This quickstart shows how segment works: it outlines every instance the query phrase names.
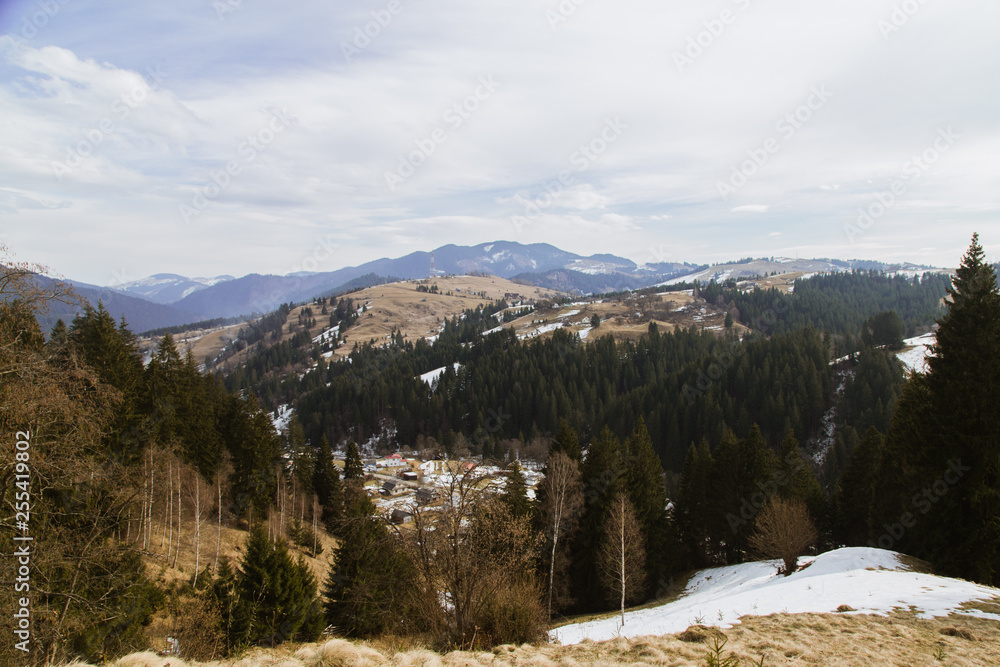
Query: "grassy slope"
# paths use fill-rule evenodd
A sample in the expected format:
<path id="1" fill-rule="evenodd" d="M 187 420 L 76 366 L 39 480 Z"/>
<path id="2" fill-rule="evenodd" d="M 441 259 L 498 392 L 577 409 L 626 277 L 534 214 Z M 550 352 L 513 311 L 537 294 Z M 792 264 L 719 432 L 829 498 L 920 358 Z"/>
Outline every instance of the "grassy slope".
<path id="1" fill-rule="evenodd" d="M 1000 664 L 1000 623 L 969 617 L 956 617 L 922 620 L 903 610 L 887 617 L 826 614 L 781 615 L 745 618 L 740 625 L 724 631 L 696 626 L 678 635 L 613 640 L 599 643 L 587 642 L 572 646 L 501 646 L 490 652 L 468 652 L 434 653 L 409 642 L 389 640 L 372 643 L 357 643 L 334 639 L 324 643 L 253 651 L 238 659 L 209 663 L 183 662 L 175 658 L 162 659 L 150 654 L 137 654 L 112 663 L 118 667 L 179 667 L 205 665 L 224 667 L 332 667 L 336 665 L 608 665 L 703 665 L 716 636 L 728 640 L 722 653 L 734 655 L 753 665 L 763 657 L 763 665 L 993 665 Z"/>

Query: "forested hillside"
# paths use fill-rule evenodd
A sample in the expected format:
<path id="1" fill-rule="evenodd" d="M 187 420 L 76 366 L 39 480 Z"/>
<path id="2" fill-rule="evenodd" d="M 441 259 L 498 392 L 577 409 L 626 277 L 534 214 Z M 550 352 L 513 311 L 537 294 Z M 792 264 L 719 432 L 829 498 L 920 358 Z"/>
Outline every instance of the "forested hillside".
<path id="1" fill-rule="evenodd" d="M 550 620 L 562 614 L 619 610 L 673 593 L 675 578 L 692 569 L 773 556 L 790 575 L 801 552 L 845 545 L 879 546 L 924 557 L 943 572 L 993 584 L 998 581 L 1000 444 L 993 407 L 1000 401 L 1000 300 L 995 275 L 975 237 L 951 287 L 934 275 L 911 281 L 864 273 L 800 281 L 788 297 L 713 284 L 695 286 L 696 299 L 740 301 L 751 315 L 729 313 L 767 326 L 660 329 L 654 321 L 639 339 L 615 340 L 594 321 L 586 340 L 558 325 L 547 335 L 525 340 L 497 324 L 515 316 L 499 298 L 447 319 L 433 341 L 409 339 L 396 330 L 378 345 L 356 343 L 343 361 L 328 357 L 363 311 L 347 298 L 282 308 L 243 331 L 256 353 L 223 359 L 204 371 L 165 334 L 144 366 L 134 334 L 99 305 L 44 336 L 36 317 L 53 299 L 73 299 L 59 289 L 39 290 L 31 266 L 6 265 L 0 278 L 0 431 L 5 455 L 0 496 L 9 510 L 1 541 L 10 554 L 30 534 L 32 655 L 37 663 L 81 656 L 94 661 L 146 647 L 152 622 L 180 627 L 186 657 L 202 659 L 239 654 L 248 647 L 315 639 L 325 627 L 347 637 L 412 636 L 437 647 L 482 647 L 540 641 Z M 391 527 L 366 488 L 364 450 L 419 450 L 457 463 L 432 502 Z M 893 351 L 904 331 L 929 327 L 939 317 L 929 374 L 905 378 Z M 245 531 L 235 561 L 219 556 L 224 529 Z M 319 533 L 336 538 L 320 577 L 304 557 L 321 555 Z M 532 494 L 517 456 L 541 463 Z M 279 404 L 294 408 L 279 434 L 268 410 Z M 14 609 L 14 589 L 6 586 L 2 601 Z M 792 526 L 786 540 L 767 527 Z M 938 310 L 942 287 L 949 289 L 946 310 Z M 8 616 L 1 624 L 12 637 L 16 621 Z M 8 558 L 4 580 L 19 576 Z M 343 464 L 333 461 L 333 449 L 347 451 Z M 9 644 L 0 658 L 19 656 Z"/>

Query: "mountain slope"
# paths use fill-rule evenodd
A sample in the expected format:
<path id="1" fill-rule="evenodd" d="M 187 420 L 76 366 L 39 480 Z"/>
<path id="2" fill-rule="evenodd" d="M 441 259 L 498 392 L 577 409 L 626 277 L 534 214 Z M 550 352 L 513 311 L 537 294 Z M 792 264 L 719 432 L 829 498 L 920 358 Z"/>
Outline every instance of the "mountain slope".
<path id="1" fill-rule="evenodd" d="M 154 303 L 145 299 L 127 295 L 112 289 L 74 281 L 58 281 L 69 283 L 78 295 L 84 298 L 91 306 L 96 308 L 99 302 L 117 320 L 124 318 L 133 332 L 143 332 L 152 329 L 190 323 L 203 318 L 174 306 Z M 59 318 L 68 325 L 82 309 L 70 304 L 56 302 L 50 304 L 48 312 L 39 315 L 38 319 L 43 332 L 47 333 Z M 42 286 L 51 286 L 56 280 L 45 276 L 39 276 L 36 278 Z"/>
<path id="2" fill-rule="evenodd" d="M 117 291 L 161 304 L 170 304 L 180 300 L 193 293 L 222 282 L 233 280 L 232 276 L 225 275 L 212 278 L 188 278 L 175 274 L 156 274 L 144 279 L 129 282 L 112 287 Z"/>
<path id="3" fill-rule="evenodd" d="M 758 616 L 781 613 L 833 613 L 844 604 L 851 607 L 850 613 L 886 614 L 895 609 L 915 608 L 920 619 L 960 614 L 1000 621 L 1000 615 L 966 607 L 969 602 L 987 603 L 995 607 L 995 600 L 1000 598 L 1000 590 L 964 581 L 911 571 L 897 553 L 875 548 L 843 548 L 811 558 L 800 558 L 800 570 L 788 577 L 776 574 L 778 561 L 754 562 L 700 571 L 688 583 L 681 598 L 661 606 L 626 612 L 624 627 L 616 617 L 562 626 L 552 631 L 553 639 L 563 644 L 573 644 L 589 639 L 598 641 L 621 637 L 678 633 L 693 625 L 711 625 L 728 628 L 747 615 Z"/>

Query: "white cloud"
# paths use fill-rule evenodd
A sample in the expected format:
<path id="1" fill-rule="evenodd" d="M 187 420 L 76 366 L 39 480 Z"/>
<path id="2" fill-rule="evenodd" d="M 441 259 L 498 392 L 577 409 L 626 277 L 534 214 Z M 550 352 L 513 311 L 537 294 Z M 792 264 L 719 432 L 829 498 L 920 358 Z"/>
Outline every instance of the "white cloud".
<path id="1" fill-rule="evenodd" d="M 81 279 L 106 277 L 125 254 L 154 270 L 196 274 L 284 272 L 329 233 L 344 239 L 329 268 L 456 242 L 477 243 L 514 235 L 510 217 L 524 212 L 515 194 L 534 201 L 555 182 L 562 192 L 516 240 L 548 242 L 584 253 L 654 247 L 669 233 L 677 260 L 702 261 L 710 254 L 738 256 L 762 235 L 761 222 L 739 213 L 767 213 L 768 229 L 780 228 L 789 247 L 818 249 L 819 254 L 907 259 L 909 249 L 889 242 L 919 228 L 920 247 L 941 248 L 936 263 L 955 263 L 952 255 L 999 205 L 993 176 L 1000 171 L 1000 99 L 987 82 L 1000 64 L 989 27 L 1000 20 L 998 7 L 927 5 L 887 41 L 876 28 L 887 7 L 858 0 L 815 6 L 785 0 L 752 4 L 682 73 L 671 58 L 702 30 L 712 8 L 639 0 L 584 4 L 553 32 L 542 5 L 524 0 L 443 1 L 432 6 L 404 1 L 404 9 L 348 64 L 339 47 L 380 8 L 307 1 L 287 7 L 245 2 L 221 22 L 209 2 L 180 0 L 152 12 L 133 4 L 74 0 L 34 37 L 0 37 L 0 115 L 6 128 L 0 151 L 0 207 L 18 226 L 9 239 L 21 256 L 37 259 Z M 925 150 L 941 125 L 953 125 L 963 136 L 858 243 L 850 243 L 843 230 L 913 155 Z M 177 211 L 233 160 L 241 170 L 188 226 Z M 726 202 L 715 188 L 772 138 L 781 143 Z M 240 147 L 283 108 L 296 119 L 250 160 Z M 108 119 L 115 125 L 61 182 L 52 170 Z M 834 95 L 787 137 L 777 125 L 798 111 L 820 84 Z M 385 174 L 418 152 L 422 164 L 393 192 L 386 186 Z M 613 142 L 601 137 L 609 118 L 626 125 Z M 483 76 L 498 83 L 492 93 L 475 97 Z M 120 106 L 138 90 L 144 99 Z M 152 83 L 149 68 L 165 73 Z M 12 32 L 22 22 L 11 13 Z"/>

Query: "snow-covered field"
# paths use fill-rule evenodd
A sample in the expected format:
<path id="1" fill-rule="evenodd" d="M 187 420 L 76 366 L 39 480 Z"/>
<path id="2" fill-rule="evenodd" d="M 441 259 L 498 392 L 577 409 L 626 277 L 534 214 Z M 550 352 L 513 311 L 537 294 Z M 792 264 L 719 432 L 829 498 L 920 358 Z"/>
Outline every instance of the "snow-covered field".
<path id="1" fill-rule="evenodd" d="M 921 336 L 904 340 L 904 344 L 907 348 L 911 348 L 897 354 L 897 358 L 901 361 L 908 371 L 914 372 L 925 373 L 929 370 L 926 359 L 929 353 L 928 346 L 935 343 L 936 337 L 934 333 L 929 333 Z"/>
<path id="2" fill-rule="evenodd" d="M 446 366 L 425 373 L 419 376 L 419 379 L 428 384 L 431 388 L 435 388 L 440 377 L 444 374 L 448 367 Z M 452 366 L 457 374 L 462 364 L 455 362 Z"/>
<path id="3" fill-rule="evenodd" d="M 559 627 L 551 632 L 552 639 L 562 644 L 575 644 L 587 639 L 599 641 L 621 636 L 632 637 L 678 633 L 695 624 L 730 627 L 745 615 L 760 616 L 779 613 L 833 613 L 842 605 L 848 605 L 861 614 L 886 614 L 895 609 L 912 607 L 924 618 L 960 613 L 1000 621 L 1000 615 L 960 608 L 966 602 L 988 600 L 1000 597 L 1000 590 L 960 580 L 907 571 L 895 552 L 869 548 L 843 548 L 812 558 L 800 558 L 799 565 L 809 565 L 787 578 L 777 574 L 778 561 L 755 562 L 700 571 L 689 581 L 682 598 L 659 607 L 626 612 L 624 626 L 620 626 L 620 616 Z"/>

